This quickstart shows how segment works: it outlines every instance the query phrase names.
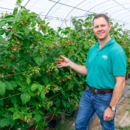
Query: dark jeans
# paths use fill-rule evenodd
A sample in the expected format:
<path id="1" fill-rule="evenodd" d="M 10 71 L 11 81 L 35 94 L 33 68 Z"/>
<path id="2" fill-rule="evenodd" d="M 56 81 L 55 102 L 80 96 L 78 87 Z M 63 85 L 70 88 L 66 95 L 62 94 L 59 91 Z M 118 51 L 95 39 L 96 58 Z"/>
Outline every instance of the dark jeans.
<path id="1" fill-rule="evenodd" d="M 94 94 L 90 92 L 92 91 L 90 91 L 88 86 L 83 94 L 79 104 L 79 108 L 77 118 L 75 124 L 75 129 L 78 130 L 87 130 L 86 126 L 88 125 L 89 120 L 94 113 L 95 113 L 95 111 L 98 116 L 100 120 L 102 126 L 102 130 L 115 130 L 114 125 L 114 117 L 113 120 L 108 121 L 104 121 L 103 118 L 104 112 L 105 110 L 108 106 L 111 100 L 112 94 L 113 93 L 99 94 Z"/>

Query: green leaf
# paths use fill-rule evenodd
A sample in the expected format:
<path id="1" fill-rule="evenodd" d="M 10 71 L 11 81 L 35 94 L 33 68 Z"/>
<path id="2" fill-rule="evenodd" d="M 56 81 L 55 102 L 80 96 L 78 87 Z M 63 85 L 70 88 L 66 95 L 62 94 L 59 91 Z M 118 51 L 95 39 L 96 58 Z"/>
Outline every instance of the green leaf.
<path id="1" fill-rule="evenodd" d="M 11 84 L 9 83 L 11 82 L 5 81 L 7 91 L 8 90 L 14 90 Z"/>
<path id="2" fill-rule="evenodd" d="M 0 38 L 0 44 L 5 44 L 7 42 L 1 35 Z"/>
<path id="3" fill-rule="evenodd" d="M 7 37 L 11 37 L 9 36 L 13 35 L 14 32 L 12 31 L 8 33 Z"/>
<path id="4" fill-rule="evenodd" d="M 9 108 L 8 111 L 14 112 L 17 111 L 13 108 Z"/>
<path id="5" fill-rule="evenodd" d="M 39 84 L 33 84 L 31 87 L 31 91 L 35 91 L 37 89 L 38 85 Z"/>
<path id="6" fill-rule="evenodd" d="M 36 22 L 32 22 L 31 25 L 32 28 L 36 26 Z"/>
<path id="7" fill-rule="evenodd" d="M 0 100 L 0 106 L 4 106 L 4 100 L 2 100 L 4 99 Z M 1 98 L 0 97 L 0 99 L 1 99 Z"/>
<path id="8" fill-rule="evenodd" d="M 42 85 L 38 85 L 38 90 L 41 91 L 42 91 L 43 86 Z"/>
<path id="9" fill-rule="evenodd" d="M 13 11 L 14 16 L 17 12 L 18 10 L 18 7 L 15 7 Z"/>
<path id="10" fill-rule="evenodd" d="M 4 25 L 5 23 L 5 21 L 1 21 L 0 23 L 0 27 Z"/>
<path id="11" fill-rule="evenodd" d="M 5 29 L 0 29 L 0 35 L 2 35 L 7 31 Z"/>
<path id="12" fill-rule="evenodd" d="M 14 33 L 14 36 L 15 34 L 18 38 L 22 39 L 24 38 L 20 37 L 22 36 L 17 33 Z"/>
<path id="13" fill-rule="evenodd" d="M 25 47 L 29 47 L 29 40 L 25 39 L 24 41 L 24 45 Z"/>
<path id="14" fill-rule="evenodd" d="M 15 68 L 13 69 L 19 71 L 19 68 L 16 66 L 14 65 L 11 67 Z"/>
<path id="15" fill-rule="evenodd" d="M 10 122 L 8 118 L 2 118 L 4 119 L 0 119 L 0 127 L 10 126 L 9 125 Z"/>
<path id="16" fill-rule="evenodd" d="M 21 13 L 20 12 L 16 14 L 15 19 L 16 22 L 20 21 Z"/>
<path id="17" fill-rule="evenodd" d="M 34 59 L 36 63 L 40 66 L 41 64 L 44 60 L 42 57 L 35 57 Z"/>
<path id="18" fill-rule="evenodd" d="M 47 75 L 43 75 L 42 79 L 45 84 L 48 84 L 49 82 L 49 77 Z"/>
<path id="19" fill-rule="evenodd" d="M 17 98 L 18 97 L 14 96 L 12 98 L 11 96 L 11 101 L 13 104 L 17 104 Z"/>
<path id="20" fill-rule="evenodd" d="M 70 107 L 70 103 L 68 101 L 66 104 L 67 109 L 68 108 Z"/>
<path id="21" fill-rule="evenodd" d="M 16 80 L 17 81 L 21 79 L 20 75 L 14 75 L 14 77 Z"/>
<path id="22" fill-rule="evenodd" d="M 40 23 L 45 24 L 45 20 L 44 20 Z"/>
<path id="23" fill-rule="evenodd" d="M 30 31 L 31 30 L 25 27 L 23 29 L 25 32 L 26 37 L 29 33 Z"/>
<path id="24" fill-rule="evenodd" d="M 42 120 L 42 116 L 38 113 L 36 114 L 35 115 L 35 120 L 38 122 Z"/>
<path id="25" fill-rule="evenodd" d="M 41 91 L 41 97 L 44 101 L 45 97 L 45 93 L 44 95 L 43 91 Z"/>
<path id="26" fill-rule="evenodd" d="M 25 9 L 21 9 L 20 12 L 25 14 L 29 12 L 31 10 Z"/>
<path id="27" fill-rule="evenodd" d="M 20 118 L 20 114 L 17 112 L 16 111 L 13 115 L 13 120 L 19 119 Z"/>
<path id="28" fill-rule="evenodd" d="M 20 98 L 21 98 L 23 104 L 26 104 L 31 98 L 29 94 L 27 93 L 23 93 L 25 94 L 21 94 Z"/>
<path id="29" fill-rule="evenodd" d="M 65 108 L 66 108 L 66 103 L 64 99 L 62 99 L 62 102 Z"/>
<path id="30" fill-rule="evenodd" d="M 12 80 L 11 82 L 10 80 L 10 83 L 13 88 L 17 87 L 17 86 L 16 82 Z"/>
<path id="31" fill-rule="evenodd" d="M 4 95 L 5 93 L 5 87 L 6 87 L 5 83 L 4 83 L 0 81 L 0 95 Z"/>
<path id="32" fill-rule="evenodd" d="M 30 84 L 31 83 L 31 79 L 28 75 L 26 78 L 27 83 Z"/>
<path id="33" fill-rule="evenodd" d="M 46 28 L 45 28 L 43 29 L 42 30 L 42 31 L 45 35 L 46 33 Z"/>

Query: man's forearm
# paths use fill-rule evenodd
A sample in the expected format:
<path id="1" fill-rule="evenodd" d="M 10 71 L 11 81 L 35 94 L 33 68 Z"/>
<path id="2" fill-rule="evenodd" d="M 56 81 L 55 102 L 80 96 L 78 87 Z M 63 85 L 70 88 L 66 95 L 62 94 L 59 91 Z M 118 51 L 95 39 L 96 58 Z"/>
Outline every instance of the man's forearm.
<path id="1" fill-rule="evenodd" d="M 73 62 L 71 62 L 69 66 L 74 70 L 79 73 L 85 75 L 87 75 L 87 68 L 85 66 L 79 65 Z"/>
<path id="2" fill-rule="evenodd" d="M 116 107 L 122 95 L 124 89 L 125 83 L 126 82 L 117 82 L 114 88 L 113 94 L 112 97 L 110 104 L 110 106 Z"/>

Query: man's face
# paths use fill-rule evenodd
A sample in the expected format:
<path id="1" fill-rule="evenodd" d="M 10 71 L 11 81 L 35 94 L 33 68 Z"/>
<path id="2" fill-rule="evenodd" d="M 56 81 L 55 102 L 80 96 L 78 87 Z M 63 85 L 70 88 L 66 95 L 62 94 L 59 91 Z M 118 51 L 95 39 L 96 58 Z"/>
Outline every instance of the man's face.
<path id="1" fill-rule="evenodd" d="M 94 24 L 93 29 L 96 36 L 99 40 L 103 40 L 109 35 L 109 31 L 111 27 L 111 25 L 107 23 L 108 22 L 104 19 L 106 18 L 101 17 L 99 18 L 98 18 L 94 20 Z"/>

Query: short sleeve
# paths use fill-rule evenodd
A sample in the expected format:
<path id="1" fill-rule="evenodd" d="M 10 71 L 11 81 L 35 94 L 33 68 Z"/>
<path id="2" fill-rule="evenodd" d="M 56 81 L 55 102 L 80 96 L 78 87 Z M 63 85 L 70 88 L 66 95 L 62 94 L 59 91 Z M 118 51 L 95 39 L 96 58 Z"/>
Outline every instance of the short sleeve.
<path id="1" fill-rule="evenodd" d="M 90 48 L 88 54 L 89 55 L 87 55 L 85 67 L 88 68 L 88 62 L 89 58 Z"/>
<path id="2" fill-rule="evenodd" d="M 119 52 L 112 57 L 112 68 L 113 76 L 125 76 L 126 74 L 126 64 L 127 64 L 125 52 L 123 51 L 121 52 Z"/>

